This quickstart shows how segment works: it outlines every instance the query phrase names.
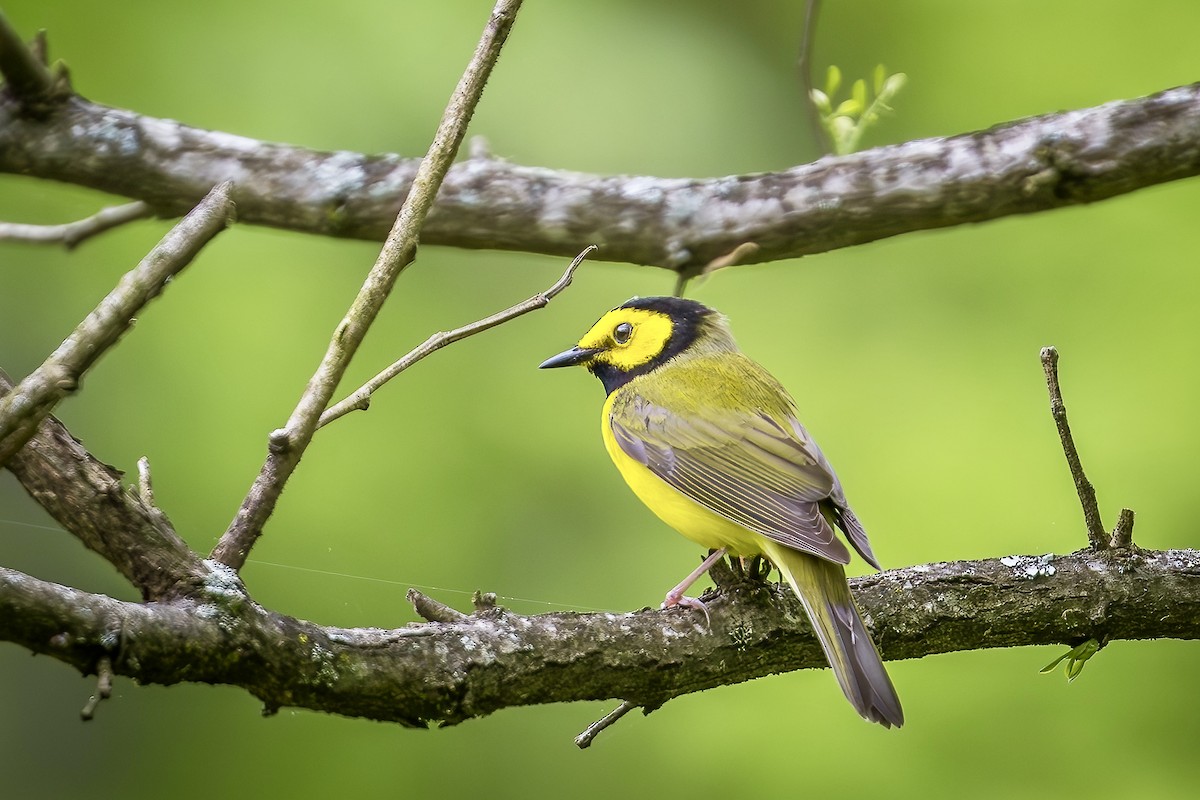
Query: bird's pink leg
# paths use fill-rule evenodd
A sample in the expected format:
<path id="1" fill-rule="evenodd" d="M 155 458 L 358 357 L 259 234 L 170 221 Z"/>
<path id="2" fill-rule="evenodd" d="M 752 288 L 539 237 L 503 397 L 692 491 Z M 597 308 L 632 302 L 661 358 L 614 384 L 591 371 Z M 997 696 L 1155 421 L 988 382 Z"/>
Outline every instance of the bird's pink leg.
<path id="1" fill-rule="evenodd" d="M 709 613 L 704 603 L 698 599 L 687 596 L 683 594 L 719 560 L 726 555 L 726 548 L 722 548 L 710 554 L 698 567 L 667 593 L 661 607 L 665 609 L 677 606 L 701 610 L 705 614 L 706 622 L 710 622 Z"/>

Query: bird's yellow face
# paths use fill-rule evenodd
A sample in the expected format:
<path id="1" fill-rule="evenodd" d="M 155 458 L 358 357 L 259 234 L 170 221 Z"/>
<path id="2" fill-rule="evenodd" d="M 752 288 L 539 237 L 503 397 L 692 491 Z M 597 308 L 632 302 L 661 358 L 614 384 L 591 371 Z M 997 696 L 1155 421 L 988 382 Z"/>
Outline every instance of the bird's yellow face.
<path id="1" fill-rule="evenodd" d="M 693 301 L 670 297 L 632 298 L 625 304 L 608 312 L 581 338 L 576 346 L 543 362 L 541 368 L 584 366 L 601 380 L 607 392 L 611 393 L 635 378 L 645 375 L 684 353 L 713 348 L 736 349 L 718 314 Z"/>
<path id="2" fill-rule="evenodd" d="M 671 338 L 674 325 L 670 316 L 658 311 L 621 307 L 607 313 L 579 340 L 577 348 L 594 352 L 587 362 L 608 365 L 622 372 L 629 372 L 652 362 L 664 352 Z"/>

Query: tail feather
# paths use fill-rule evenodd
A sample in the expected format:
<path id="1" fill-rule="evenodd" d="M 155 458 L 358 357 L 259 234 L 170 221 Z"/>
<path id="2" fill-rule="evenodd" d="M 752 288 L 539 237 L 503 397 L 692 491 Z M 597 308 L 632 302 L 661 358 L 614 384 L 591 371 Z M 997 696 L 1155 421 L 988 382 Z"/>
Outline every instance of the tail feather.
<path id="1" fill-rule="evenodd" d="M 842 566 L 768 541 L 763 543 L 766 555 L 780 570 L 804 606 L 832 669 L 846 697 L 864 718 L 887 727 L 900 727 L 904 720 L 901 704 L 876 648 L 855 605 Z"/>

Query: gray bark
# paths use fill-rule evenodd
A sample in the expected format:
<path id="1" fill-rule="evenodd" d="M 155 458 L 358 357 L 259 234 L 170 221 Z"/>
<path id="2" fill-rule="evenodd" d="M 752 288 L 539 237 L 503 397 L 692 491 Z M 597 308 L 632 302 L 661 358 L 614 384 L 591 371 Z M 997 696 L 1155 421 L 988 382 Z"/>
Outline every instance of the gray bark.
<path id="1" fill-rule="evenodd" d="M 700 179 L 668 179 L 644 176 L 601 176 L 516 165 L 494 158 L 472 158 L 451 168 L 422 234 L 422 243 L 572 256 L 587 242 L 599 245 L 598 259 L 665 267 L 689 275 L 751 241 L 759 248 L 740 257 L 741 263 L 763 262 L 817 253 L 909 232 L 982 221 L 1099 200 L 1200 173 L 1200 87 L 1199 83 L 1098 107 L 1039 116 L 957 136 L 913 141 L 802 165 L 781 172 Z M 144 201 L 165 217 L 185 214 L 218 182 L 233 180 L 240 222 L 334 236 L 383 240 L 395 217 L 420 161 L 399 156 L 317 151 L 194 128 L 69 96 L 36 116 L 26 115 L 14 100 L 0 95 L 0 171 L 68 182 Z"/>

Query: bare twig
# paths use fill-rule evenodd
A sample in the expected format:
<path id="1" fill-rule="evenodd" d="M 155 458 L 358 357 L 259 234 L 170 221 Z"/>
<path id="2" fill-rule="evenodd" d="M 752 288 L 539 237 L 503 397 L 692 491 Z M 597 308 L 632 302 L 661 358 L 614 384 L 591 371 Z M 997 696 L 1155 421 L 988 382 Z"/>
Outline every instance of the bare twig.
<path id="1" fill-rule="evenodd" d="M 97 666 L 97 687 L 95 692 L 89 699 L 81 711 L 80 716 L 83 721 L 93 720 L 95 711 L 101 701 L 110 699 L 112 688 L 113 674 L 111 661 L 108 656 L 102 656 L 99 660 Z"/>
<path id="2" fill-rule="evenodd" d="M 382 307 L 401 271 L 414 259 L 421 228 L 463 138 L 465 131 L 521 5 L 520 0 L 498 0 L 476 49 L 447 106 L 426 157 L 422 160 L 409 192 L 376 261 L 349 310 L 335 330 L 326 353 L 284 427 L 270 433 L 268 457 L 241 506 L 212 553 L 212 558 L 240 570 L 317 428 L 318 422 L 353 356 Z"/>
<path id="3" fill-rule="evenodd" d="M 573 740 L 580 749 L 588 748 L 597 735 L 612 725 L 632 710 L 638 707 L 635 703 L 626 700 L 614 710 L 590 725 Z"/>
<path id="4" fill-rule="evenodd" d="M 206 198 L 186 217 L 177 224 L 136 267 L 124 276 L 118 284 L 47 359 L 41 366 L 18 384 L 15 389 L 0 399 L 0 465 L 4 464 L 32 435 L 38 424 L 62 399 L 77 388 L 80 378 L 129 328 L 140 309 L 163 290 L 166 283 L 188 265 L 204 245 L 225 228 L 234 207 L 230 199 L 231 183 L 222 183 L 211 190 Z"/>
<path id="5" fill-rule="evenodd" d="M 433 599 L 415 589 L 410 588 L 407 593 L 407 598 L 417 614 L 429 622 L 457 623 L 468 619 L 468 615 L 458 611 L 451 607 Z"/>
<path id="6" fill-rule="evenodd" d="M 697 270 L 682 269 L 678 272 L 675 289 L 675 296 L 683 297 L 689 282 L 694 278 L 703 278 L 723 268 L 743 263 L 754 256 L 759 251 L 759 246 L 753 242 L 745 242 L 738 245 L 732 250 L 715 258 Z"/>
<path id="7" fill-rule="evenodd" d="M 1093 549 L 1102 550 L 1109 546 L 1109 540 L 1105 533 L 1093 486 L 1086 477 L 1068 424 L 1067 415 L 1059 384 L 1057 367 L 1058 355 L 1056 348 L 1049 346 L 1041 349 L 1041 358 L 1051 402 L 1051 409 L 1061 442 L 1081 503 L 1090 543 Z"/>
<path id="8" fill-rule="evenodd" d="M 1119 514 L 1118 520 L 1110 539 L 1109 546 L 1115 549 L 1124 549 L 1129 548 L 1132 544 L 1132 537 L 1135 519 L 1135 515 L 1132 509 L 1122 508 Z"/>
<path id="9" fill-rule="evenodd" d="M 0 73 L 3 77 L 6 87 L 23 105 L 37 101 L 49 93 L 53 86 L 53 77 L 44 64 L 11 26 L 0 12 Z"/>
<path id="10" fill-rule="evenodd" d="M 821 156 L 832 152 L 828 134 L 821 123 L 819 112 L 814 103 L 812 96 L 813 87 L 812 74 L 812 52 L 817 20 L 820 8 L 820 0 L 807 0 L 805 8 L 805 18 L 797 66 L 803 92 L 803 106 L 813 131 L 813 142 Z"/>
<path id="11" fill-rule="evenodd" d="M 0 241 L 16 241 L 41 244 L 63 244 L 70 250 L 86 239 L 127 223 L 152 216 L 153 212 L 149 205 L 141 201 L 106 208 L 91 216 L 74 222 L 56 225 L 40 225 L 4 222 L 0 222 Z"/>
<path id="12" fill-rule="evenodd" d="M 504 310 L 456 329 L 436 333 L 344 399 L 328 409 L 321 416 L 318 423 L 319 428 L 355 410 L 367 410 L 374 392 L 414 364 L 445 346 L 482 332 L 530 312 L 544 307 L 558 294 L 570 284 L 575 271 L 587 254 L 596 249 L 596 245 L 590 245 L 573 260 L 559 280 L 548 289 Z"/>

